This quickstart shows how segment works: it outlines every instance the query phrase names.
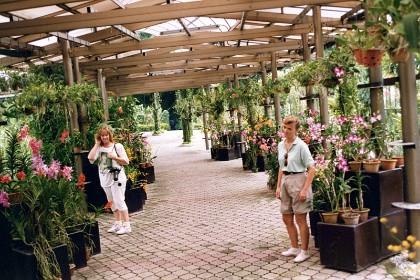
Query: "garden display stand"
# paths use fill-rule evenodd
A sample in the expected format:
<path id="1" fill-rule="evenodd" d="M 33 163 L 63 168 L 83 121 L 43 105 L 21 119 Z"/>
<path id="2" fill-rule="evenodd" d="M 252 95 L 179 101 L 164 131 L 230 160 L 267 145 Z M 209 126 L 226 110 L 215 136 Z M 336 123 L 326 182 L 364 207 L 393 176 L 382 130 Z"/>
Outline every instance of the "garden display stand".
<path id="1" fill-rule="evenodd" d="M 266 155 L 257 155 L 257 171 L 259 172 L 263 172 L 267 170 L 265 166 Z M 243 169 L 246 170 L 251 170 L 253 165 L 252 161 L 250 161 L 247 165 L 247 160 L 248 156 L 247 153 L 242 153 L 242 161 Z"/>
<path id="2" fill-rule="evenodd" d="M 147 184 L 150 184 L 154 182 L 155 180 L 155 175 L 154 166 L 152 165 L 153 166 L 140 167 L 139 170 L 145 175 L 140 178 L 146 180 Z"/>
<path id="3" fill-rule="evenodd" d="M 317 221 L 313 221 L 317 225 L 316 230 L 311 222 L 311 232 L 315 237 L 315 245 L 319 247 L 321 259 L 321 264 L 331 268 L 353 272 L 357 272 L 383 259 L 395 254 L 387 249 L 388 245 L 396 245 L 397 240 L 404 240 L 407 235 L 407 228 L 406 215 L 404 210 L 393 207 L 393 202 L 404 200 L 403 181 L 403 172 L 402 168 L 396 168 L 392 170 L 380 171 L 376 173 L 362 172 L 367 176 L 363 179 L 363 183 L 367 186 L 364 193 L 364 206 L 370 209 L 370 217 L 367 222 L 362 222 L 356 225 L 332 224 L 327 224 Z M 353 208 L 357 208 L 356 201 L 357 193 L 352 193 L 350 201 Z M 390 231 L 390 227 L 397 227 L 398 234 L 395 237 Z M 388 222 L 385 225 L 379 222 L 382 217 L 387 218 Z M 346 172 L 346 179 L 355 174 L 354 172 Z M 355 188 L 353 181 L 350 185 Z M 315 219 L 318 216 L 313 215 Z"/>
<path id="4" fill-rule="evenodd" d="M 29 247 L 17 247 L 12 249 L 11 259 L 12 261 L 11 265 L 12 269 L 12 276 L 11 280 L 30 279 L 37 279 L 37 262 L 35 256 Z M 68 254 L 68 248 L 66 244 L 53 247 L 53 251 L 56 256 L 60 268 L 61 274 L 61 280 L 71 280 L 69 265 Z"/>
<path id="5" fill-rule="evenodd" d="M 354 225 L 318 223 L 319 241 L 320 257 L 321 263 L 327 267 L 352 272 L 358 272 L 377 262 L 380 258 L 380 243 L 378 234 L 379 228 L 378 217 L 371 217 L 370 220 Z"/>

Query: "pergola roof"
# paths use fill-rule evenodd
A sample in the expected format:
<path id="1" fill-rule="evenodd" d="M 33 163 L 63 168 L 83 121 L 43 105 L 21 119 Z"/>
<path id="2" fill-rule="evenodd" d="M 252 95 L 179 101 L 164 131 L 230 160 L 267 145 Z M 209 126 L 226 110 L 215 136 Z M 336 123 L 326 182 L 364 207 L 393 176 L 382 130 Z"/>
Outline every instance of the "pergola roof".
<path id="1" fill-rule="evenodd" d="M 63 0 L 0 0 L 0 66 L 18 68 L 47 63 L 61 63 L 63 59 L 63 45 L 60 40 L 70 41 L 69 56 L 78 59 L 80 70 L 89 81 L 96 81 L 97 69 L 102 69 L 107 89 L 121 95 L 164 91 L 196 87 L 224 81 L 234 75 L 245 76 L 262 71 L 260 61 L 267 61 L 266 66 L 270 68 L 271 58 L 274 53 L 278 67 L 302 59 L 302 34 L 308 34 L 308 47 L 315 45 L 314 31 L 313 6 L 320 6 L 320 12 L 324 44 L 330 42 L 338 34 L 351 27 L 348 18 L 363 10 L 359 1 L 339 2 L 335 0 L 164 0 L 95 0 L 85 1 Z"/>

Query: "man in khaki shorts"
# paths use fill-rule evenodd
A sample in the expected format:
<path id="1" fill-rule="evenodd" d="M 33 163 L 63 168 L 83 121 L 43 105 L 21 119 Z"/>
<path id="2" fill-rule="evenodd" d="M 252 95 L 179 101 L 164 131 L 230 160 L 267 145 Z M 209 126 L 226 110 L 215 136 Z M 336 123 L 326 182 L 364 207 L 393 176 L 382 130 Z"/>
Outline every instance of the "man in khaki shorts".
<path id="1" fill-rule="evenodd" d="M 294 256 L 294 262 L 302 262 L 310 257 L 308 250 L 309 242 L 309 228 L 307 222 L 307 213 L 312 210 L 312 193 L 311 184 L 315 174 L 314 161 L 306 143 L 297 136 L 297 132 L 300 127 L 300 122 L 298 118 L 294 116 L 289 116 L 284 119 L 282 127 L 285 139 L 279 143 L 278 149 L 279 169 L 276 193 L 276 197 L 281 200 L 281 205 L 280 210 L 282 214 L 282 219 L 286 226 L 291 243 L 291 248 L 281 254 L 284 256 Z M 298 226 L 301 240 L 301 249 L 299 248 L 298 233 L 294 220 Z"/>

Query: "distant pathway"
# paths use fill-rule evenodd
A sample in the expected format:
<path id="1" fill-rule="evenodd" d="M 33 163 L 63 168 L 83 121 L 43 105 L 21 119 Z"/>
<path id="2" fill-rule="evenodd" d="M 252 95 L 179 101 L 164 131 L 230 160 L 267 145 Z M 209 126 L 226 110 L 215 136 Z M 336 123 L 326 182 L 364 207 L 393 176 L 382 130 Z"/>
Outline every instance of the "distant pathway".
<path id="1" fill-rule="evenodd" d="M 258 173 L 243 171 L 241 159 L 225 162 L 210 160 L 210 151 L 206 151 L 201 133 L 195 132 L 192 145 L 182 146 L 182 131 L 169 131 L 160 136 L 152 136 L 148 138 L 157 157 L 154 161 L 155 167 L 156 182 L 148 186 L 148 198 L 144 210 L 130 215 L 133 231 L 130 235 L 118 236 L 106 233 L 111 217 L 105 215 L 100 221 L 102 253 L 94 256 L 89 260 L 87 268 L 77 270 L 73 279 L 131 279 L 307 279 L 351 279 L 355 280 L 370 279 L 395 279 L 388 275 L 383 265 L 375 265 L 357 274 L 352 274 L 324 268 L 319 261 L 319 252 L 314 248 L 312 238 L 310 243 L 312 258 L 298 265 L 292 259 L 281 256 L 281 252 L 289 246 L 286 230 L 281 221 L 279 210 L 279 203 L 275 198 L 275 194 L 266 187 L 267 175 L 262 172 Z"/>

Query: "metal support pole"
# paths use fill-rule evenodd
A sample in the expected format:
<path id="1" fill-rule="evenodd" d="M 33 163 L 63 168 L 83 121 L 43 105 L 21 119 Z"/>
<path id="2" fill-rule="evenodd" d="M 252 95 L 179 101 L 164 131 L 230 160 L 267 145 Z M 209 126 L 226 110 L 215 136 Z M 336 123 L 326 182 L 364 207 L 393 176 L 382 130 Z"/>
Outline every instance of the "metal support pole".
<path id="1" fill-rule="evenodd" d="M 278 131 L 280 129 L 282 124 L 281 115 L 281 107 L 279 93 L 275 92 L 277 93 L 274 93 L 274 109 L 275 113 L 276 127 Z M 272 80 L 273 82 L 277 80 L 278 77 L 277 72 L 277 67 L 276 52 L 271 52 L 271 62 Z"/>
<path id="2" fill-rule="evenodd" d="M 400 95 L 401 109 L 402 129 L 403 143 L 415 143 L 415 148 L 405 147 L 404 150 L 405 177 L 407 189 L 407 201 L 410 203 L 420 203 L 420 144 L 417 101 L 415 69 L 414 55 L 411 53 L 408 61 L 404 63 L 399 63 L 398 69 L 400 80 Z M 408 230 L 410 234 L 420 239 L 420 210 L 410 210 L 408 214 L 409 227 Z M 415 262 L 420 263 L 420 248 L 416 248 L 416 253 Z"/>

